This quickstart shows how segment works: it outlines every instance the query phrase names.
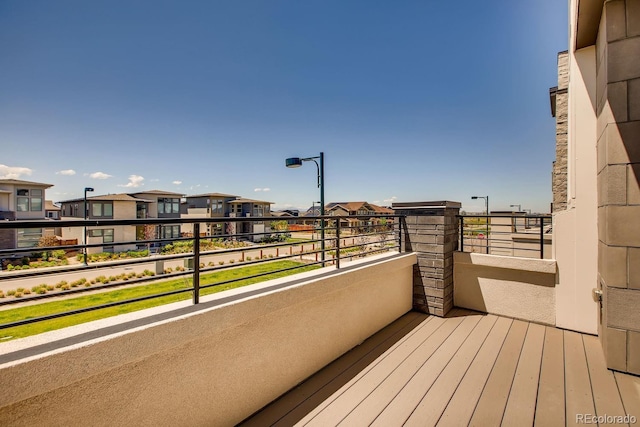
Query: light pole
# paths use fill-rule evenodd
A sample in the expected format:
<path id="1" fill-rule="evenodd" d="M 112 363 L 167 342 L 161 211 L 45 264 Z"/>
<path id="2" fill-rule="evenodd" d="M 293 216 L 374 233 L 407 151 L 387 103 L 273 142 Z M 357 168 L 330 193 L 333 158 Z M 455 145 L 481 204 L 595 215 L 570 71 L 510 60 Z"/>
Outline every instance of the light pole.
<path id="1" fill-rule="evenodd" d="M 488 242 L 489 238 L 489 196 L 472 196 L 471 198 L 472 200 L 483 199 L 485 200 L 485 206 L 487 218 L 486 219 L 486 253 L 489 254 L 489 246 Z"/>
<path id="2" fill-rule="evenodd" d="M 521 212 L 522 211 L 521 206 L 521 204 L 513 204 L 509 206 L 512 207 L 517 207 L 518 209 L 517 213 L 518 212 Z"/>
<path id="3" fill-rule="evenodd" d="M 323 218 L 325 211 L 324 186 L 324 153 L 320 151 L 320 155 L 315 157 L 302 158 L 296 157 L 286 159 L 286 167 L 291 168 L 296 168 L 302 166 L 303 161 L 313 161 L 317 167 L 317 179 L 318 183 L 317 185 L 320 190 L 320 213 Z M 320 223 L 321 225 L 321 256 L 322 264 L 324 267 L 325 255 L 325 221 L 322 217 Z M 315 160 L 319 158 L 319 163 Z"/>
<path id="4" fill-rule="evenodd" d="M 87 230 L 86 221 L 88 217 L 87 191 L 88 192 L 93 192 L 94 188 L 89 187 L 85 187 L 84 190 L 84 218 L 85 222 L 83 235 L 84 255 L 83 253 L 84 265 L 86 266 L 88 265 L 87 258 L 87 246 L 86 248 L 87 240 Z"/>

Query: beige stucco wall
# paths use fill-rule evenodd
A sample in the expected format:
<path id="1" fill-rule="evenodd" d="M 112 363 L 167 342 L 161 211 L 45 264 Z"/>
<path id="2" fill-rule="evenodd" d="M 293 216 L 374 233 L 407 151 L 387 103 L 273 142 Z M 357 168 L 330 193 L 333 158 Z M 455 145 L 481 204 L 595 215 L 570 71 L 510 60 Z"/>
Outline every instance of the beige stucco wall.
<path id="1" fill-rule="evenodd" d="M 594 45 L 580 50 L 569 49 L 568 122 L 568 140 L 567 177 L 568 181 L 566 210 L 553 214 L 553 257 L 558 263 L 558 283 L 555 289 L 557 309 L 556 321 L 558 327 L 594 334 L 598 333 L 598 304 L 593 301 L 592 289 L 597 288 L 598 266 L 597 187 L 597 143 L 596 90 L 596 50 Z M 577 0 L 570 0 L 571 27 L 576 28 Z M 571 31 L 569 47 L 575 46 L 575 31 Z"/>
<path id="2" fill-rule="evenodd" d="M 545 260 L 470 253 L 454 252 L 454 306 L 551 325 L 555 325 L 556 311 L 555 290 L 556 264 L 555 260 Z"/>
<path id="3" fill-rule="evenodd" d="M 73 345 L 64 349 L 0 366 L 0 425 L 24 426 L 45 425 L 82 425 L 127 426 L 158 426 L 234 425 L 411 309 L 412 301 L 412 271 L 417 258 L 413 253 L 394 256 L 377 257 L 372 262 L 365 260 L 352 268 L 343 270 L 323 269 L 328 275 L 319 276 L 317 271 L 229 291 L 240 299 L 217 307 L 207 307 L 207 302 L 230 294 L 221 293 L 203 299 L 202 310 L 194 312 L 187 303 L 174 304 L 172 309 L 183 307 L 181 315 L 119 334 Z M 36 336 L 0 344 L 0 355 L 43 342 L 52 341 L 51 336 Z M 289 282 L 298 277 L 303 281 L 262 295 L 243 297 L 242 293 Z M 103 321 L 77 327 L 79 331 L 95 331 Z"/>

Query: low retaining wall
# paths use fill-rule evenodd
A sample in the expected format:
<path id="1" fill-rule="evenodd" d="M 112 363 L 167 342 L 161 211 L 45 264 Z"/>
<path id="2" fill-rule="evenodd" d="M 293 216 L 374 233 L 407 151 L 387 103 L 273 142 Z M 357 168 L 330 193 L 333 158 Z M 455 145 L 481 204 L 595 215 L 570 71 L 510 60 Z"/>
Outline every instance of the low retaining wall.
<path id="1" fill-rule="evenodd" d="M 276 280 L 235 290 L 236 300 L 213 307 L 206 307 L 212 301 L 224 299 L 224 293 L 204 298 L 200 306 L 181 305 L 176 316 L 115 334 L 12 361 L 10 355 L 29 351 L 27 344 L 51 346 L 46 334 L 0 345 L 0 409 L 0 425 L 25 426 L 50 425 L 158 426 L 234 425 L 273 400 L 411 309 L 414 253 L 348 263 L 340 271 L 329 268 Z M 57 340 L 73 341 L 73 337 L 64 337 L 63 331 L 56 331 Z M 85 324 L 83 330 L 92 332 L 92 324 Z M 267 293 L 250 295 L 263 288 Z M 12 345 L 14 353 L 6 351 Z"/>
<path id="2" fill-rule="evenodd" d="M 455 252 L 454 257 L 454 306 L 555 326 L 556 307 L 555 302 L 556 261 L 481 254 Z"/>

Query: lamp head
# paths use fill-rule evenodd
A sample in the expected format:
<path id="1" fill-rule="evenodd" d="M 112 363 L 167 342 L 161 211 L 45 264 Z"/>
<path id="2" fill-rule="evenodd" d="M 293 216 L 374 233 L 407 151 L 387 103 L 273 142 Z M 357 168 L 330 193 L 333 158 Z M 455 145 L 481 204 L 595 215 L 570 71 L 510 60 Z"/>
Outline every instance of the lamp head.
<path id="1" fill-rule="evenodd" d="M 85 187 L 84 190 L 86 192 L 93 192 L 94 190 L 94 188 L 89 187 Z"/>
<path id="2" fill-rule="evenodd" d="M 296 168 L 302 166 L 302 162 L 301 158 L 295 157 L 291 158 L 287 158 L 286 161 L 286 167 L 291 168 Z"/>
<path id="3" fill-rule="evenodd" d="M 474 200 L 478 199 L 478 196 L 472 196 L 471 199 Z"/>

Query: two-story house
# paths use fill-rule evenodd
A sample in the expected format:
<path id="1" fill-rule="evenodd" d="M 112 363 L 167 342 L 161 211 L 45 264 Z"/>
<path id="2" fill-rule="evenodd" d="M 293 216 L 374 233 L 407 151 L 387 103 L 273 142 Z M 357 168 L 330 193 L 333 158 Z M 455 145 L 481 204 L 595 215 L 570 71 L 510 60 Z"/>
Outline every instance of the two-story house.
<path id="1" fill-rule="evenodd" d="M 46 218 L 45 211 L 45 190 L 53 186 L 49 184 L 11 179 L 2 179 L 0 182 L 0 220 L 43 220 Z M 4 230 L 0 232 L 0 249 L 26 248 L 37 246 L 40 239 L 43 235 L 45 229 L 39 228 L 24 228 L 15 230 Z"/>
<path id="2" fill-rule="evenodd" d="M 182 206 L 182 218 L 243 218 L 271 216 L 270 209 L 271 202 L 243 198 L 233 195 L 218 193 L 208 193 L 188 196 Z M 238 235 L 239 239 L 254 241 L 262 239 L 265 235 L 270 233 L 270 225 L 261 221 L 249 221 L 245 222 L 213 222 L 207 224 L 206 235 Z M 193 229 L 191 224 L 184 224 L 184 233 L 192 233 Z M 205 230 L 201 229 L 201 233 L 205 233 Z"/>
<path id="3" fill-rule="evenodd" d="M 152 190 L 138 193 L 126 193 L 92 196 L 87 198 L 87 219 L 134 219 L 157 218 L 180 218 L 180 201 L 183 194 L 158 190 Z M 180 225 L 170 224 L 160 226 L 130 225 L 87 227 L 87 244 L 104 244 L 104 247 L 88 248 L 88 253 L 120 251 L 132 250 L 145 248 L 147 244 L 136 244 L 135 241 L 155 239 L 170 239 L 180 237 Z M 61 214 L 63 219 L 83 219 L 85 210 L 84 199 L 74 199 L 61 202 Z M 63 239 L 75 239 L 79 242 L 83 242 L 83 230 L 78 228 L 63 227 L 62 232 Z M 131 242 L 127 244 L 117 244 L 123 242 Z"/>
<path id="4" fill-rule="evenodd" d="M 325 206 L 325 214 L 331 216 L 339 217 L 341 227 L 347 227 L 353 230 L 357 228 L 369 227 L 376 225 L 380 225 L 380 221 L 377 217 L 381 215 L 389 215 L 395 212 L 391 209 L 372 204 L 365 201 L 360 202 L 334 202 L 330 203 Z M 353 216 L 362 216 L 364 215 L 370 218 L 349 218 Z"/>

